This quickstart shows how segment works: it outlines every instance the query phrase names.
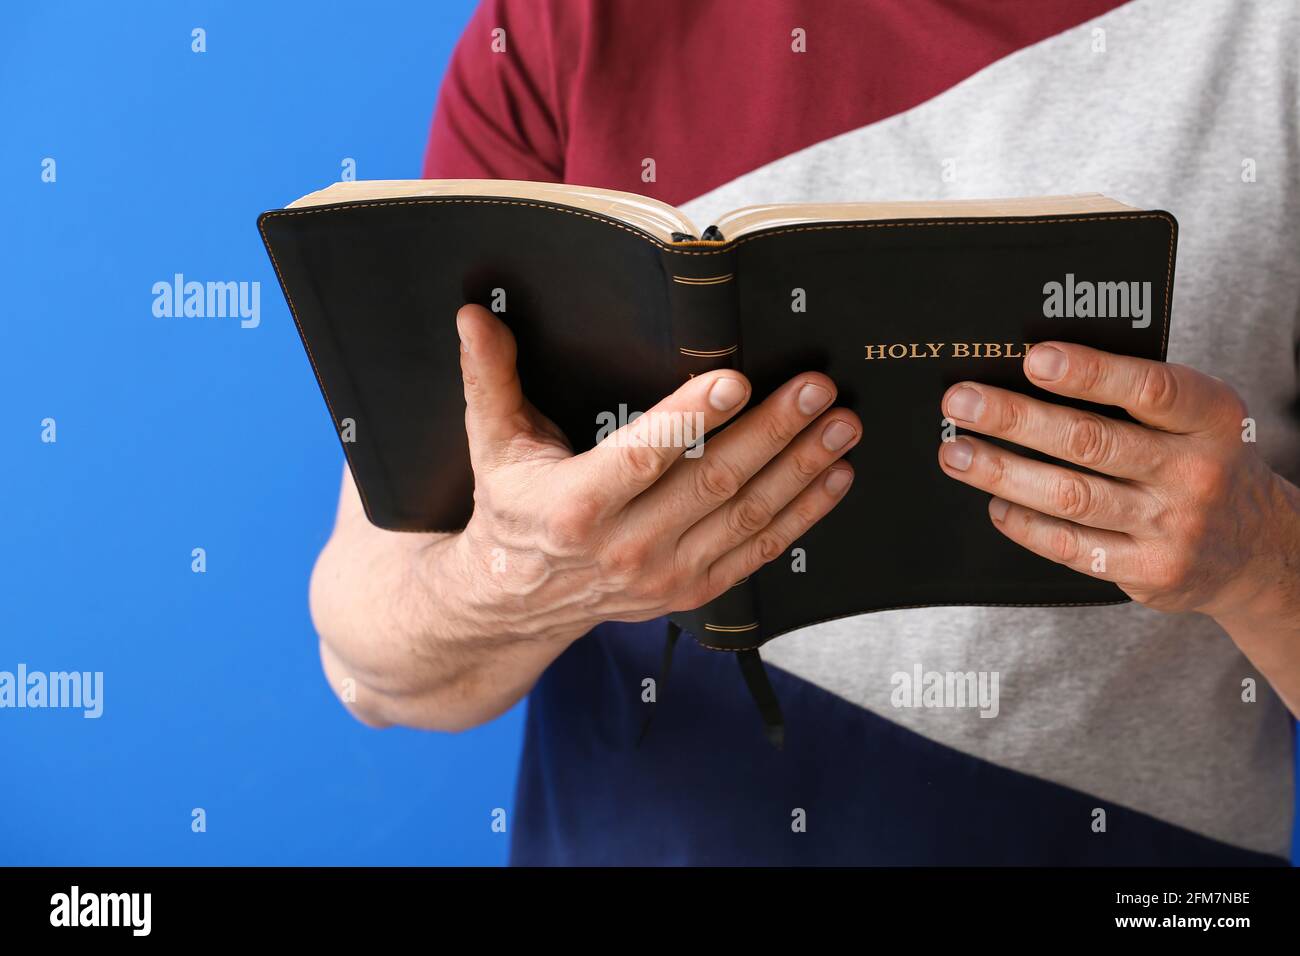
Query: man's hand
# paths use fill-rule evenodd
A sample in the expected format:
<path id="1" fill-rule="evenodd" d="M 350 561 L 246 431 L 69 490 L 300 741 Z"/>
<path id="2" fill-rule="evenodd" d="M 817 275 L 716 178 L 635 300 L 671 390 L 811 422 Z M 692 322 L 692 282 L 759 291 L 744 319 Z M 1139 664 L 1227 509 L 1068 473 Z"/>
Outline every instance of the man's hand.
<path id="1" fill-rule="evenodd" d="M 1049 392 L 1125 409 L 1138 423 L 1119 421 L 973 382 L 954 385 L 941 400 L 944 414 L 961 427 L 1046 453 L 1066 465 L 1037 462 L 976 438 L 962 437 L 940 445 L 939 462 L 948 475 L 994 495 L 988 507 L 995 526 L 1013 541 L 1051 560 L 1116 584 L 1135 600 L 1164 612 L 1199 611 L 1219 621 L 1295 710 L 1300 700 L 1300 491 L 1272 471 L 1245 436 L 1248 412 L 1237 393 L 1223 382 L 1187 367 L 1120 356 L 1054 341 L 1036 345 L 1025 358 L 1025 372 L 1031 382 Z"/>
<path id="2" fill-rule="evenodd" d="M 473 600 L 519 635 L 581 634 L 603 620 L 639 621 L 702 605 L 783 552 L 841 499 L 853 476 L 847 463 L 830 468 L 860 438 L 861 425 L 852 411 L 829 408 L 835 396 L 835 385 L 822 374 L 797 376 L 716 437 L 694 458 L 654 437 L 678 434 L 698 421 L 709 432 L 733 418 L 749 399 L 750 385 L 739 372 L 727 370 L 701 374 L 583 454 L 574 456 L 555 427 L 524 399 L 515 370 L 514 340 L 505 326 L 480 307 L 469 306 L 458 315 L 467 406 L 466 423 L 475 478 L 475 509 L 457 545 L 463 585 Z"/>
<path id="3" fill-rule="evenodd" d="M 736 417 L 750 397 L 750 384 L 738 371 L 722 370 L 695 376 L 649 411 L 582 454 L 574 455 L 559 430 L 525 399 L 516 373 L 514 336 L 481 306 L 466 306 L 458 313 L 469 447 L 475 480 L 474 511 L 464 532 L 447 535 L 393 534 L 369 526 L 346 476 L 337 527 L 312 576 L 312 612 L 322 640 L 323 665 L 334 689 L 352 687 L 351 710 L 368 723 L 456 729 L 480 723 L 513 705 L 564 647 L 604 620 L 640 621 L 700 606 L 776 557 L 842 500 L 853 478 L 852 468 L 839 459 L 860 440 L 862 424 L 850 410 L 832 407 L 836 386 L 817 372 L 797 376 L 709 440 L 697 458 L 661 441 L 701 422 L 708 432 Z"/>

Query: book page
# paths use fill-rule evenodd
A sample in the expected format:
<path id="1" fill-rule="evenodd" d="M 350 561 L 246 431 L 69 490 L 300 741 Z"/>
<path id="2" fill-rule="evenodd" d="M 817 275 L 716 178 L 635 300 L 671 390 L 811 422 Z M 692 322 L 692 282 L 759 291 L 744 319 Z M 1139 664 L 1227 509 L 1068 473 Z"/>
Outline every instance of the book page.
<path id="1" fill-rule="evenodd" d="M 505 180 L 472 180 L 383 180 L 340 182 L 302 197 L 285 208 L 297 208 L 344 202 L 442 196 L 502 197 L 528 199 L 569 206 L 597 213 L 620 221 L 650 234 L 664 242 L 671 244 L 673 232 L 698 235 L 695 225 L 678 210 L 668 204 L 633 193 L 577 185 Z"/>
<path id="2" fill-rule="evenodd" d="M 840 203 L 772 204 L 744 207 L 725 214 L 716 224 L 727 240 L 733 240 L 747 233 L 778 226 L 819 222 L 911 219 L 1015 217 L 1125 211 L 1135 208 L 1099 194 L 1094 193 L 1057 196 L 990 199 Z"/>

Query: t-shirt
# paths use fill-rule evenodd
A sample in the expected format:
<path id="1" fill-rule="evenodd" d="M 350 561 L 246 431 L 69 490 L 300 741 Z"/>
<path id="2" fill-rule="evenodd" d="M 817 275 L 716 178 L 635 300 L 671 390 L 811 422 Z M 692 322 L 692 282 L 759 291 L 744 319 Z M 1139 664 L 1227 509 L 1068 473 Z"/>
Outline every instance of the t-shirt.
<path id="1" fill-rule="evenodd" d="M 856 3 L 600 0 L 486 0 L 467 27 L 440 92 L 424 175 L 549 180 L 635 191 L 681 206 L 700 228 L 733 207 L 777 202 L 971 198 L 1094 192 L 1174 213 L 1181 225 L 1169 357 L 1227 379 L 1249 402 L 1259 449 L 1282 475 L 1300 480 L 1297 362 L 1300 331 L 1300 3 L 1220 0 L 866 0 Z M 877 613 L 810 627 L 778 638 L 762 649 L 787 720 L 785 750 L 770 748 L 733 658 L 683 639 L 656 704 L 642 702 L 643 680 L 659 677 L 665 623 L 605 624 L 571 645 L 531 690 L 512 830 L 512 861 L 523 864 L 1248 864 L 1285 862 L 1293 818 L 1293 722 L 1275 694 L 1211 618 L 1129 605 L 1085 608 L 934 608 Z M 948 706 L 949 698 L 898 692 L 911 679 L 930 684 L 932 675 L 997 679 L 996 707 Z M 873 468 L 869 431 L 855 456 L 860 471 Z M 656 720 L 641 746 L 636 741 L 649 707 Z"/>

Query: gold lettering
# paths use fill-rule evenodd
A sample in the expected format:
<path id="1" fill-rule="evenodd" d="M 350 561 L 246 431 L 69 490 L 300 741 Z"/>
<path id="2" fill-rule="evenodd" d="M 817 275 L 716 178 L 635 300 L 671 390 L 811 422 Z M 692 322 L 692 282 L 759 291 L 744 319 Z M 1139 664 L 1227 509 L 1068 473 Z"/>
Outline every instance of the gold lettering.
<path id="1" fill-rule="evenodd" d="M 902 359 L 923 359 L 940 358 L 947 354 L 954 358 L 990 358 L 1023 359 L 1034 343 L 1013 343 L 969 342 L 946 343 L 942 342 L 910 343 L 895 343 L 871 344 L 865 346 L 865 360 Z"/>

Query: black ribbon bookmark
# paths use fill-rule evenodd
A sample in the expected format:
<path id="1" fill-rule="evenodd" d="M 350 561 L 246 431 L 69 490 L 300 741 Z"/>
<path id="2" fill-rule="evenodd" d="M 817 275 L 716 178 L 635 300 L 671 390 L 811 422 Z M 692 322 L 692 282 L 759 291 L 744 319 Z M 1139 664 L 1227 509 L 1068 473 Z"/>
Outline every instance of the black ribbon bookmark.
<path id="1" fill-rule="evenodd" d="M 638 749 L 646 737 L 650 728 L 654 715 L 659 705 L 660 696 L 666 684 L 666 680 L 670 669 L 674 650 L 682 631 L 678 625 L 670 620 L 667 622 L 666 639 L 661 666 L 661 673 L 656 685 L 655 703 L 644 720 L 641 731 L 635 743 Z"/>
<path id="2" fill-rule="evenodd" d="M 775 749 L 782 750 L 784 742 L 784 720 L 778 699 L 772 687 L 757 648 L 735 652 L 742 675 L 763 719 L 767 738 Z"/>
<path id="3" fill-rule="evenodd" d="M 784 720 L 778 699 L 772 687 L 757 648 L 734 652 L 747 687 L 758 708 L 764 724 L 766 737 L 775 749 L 783 751 L 784 739 Z M 669 620 L 667 624 L 666 639 L 661 666 L 661 671 L 656 686 L 655 706 L 650 710 L 644 721 L 635 746 L 639 748 L 647 736 L 666 684 L 675 648 L 682 632 L 678 625 Z"/>

